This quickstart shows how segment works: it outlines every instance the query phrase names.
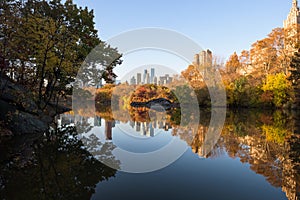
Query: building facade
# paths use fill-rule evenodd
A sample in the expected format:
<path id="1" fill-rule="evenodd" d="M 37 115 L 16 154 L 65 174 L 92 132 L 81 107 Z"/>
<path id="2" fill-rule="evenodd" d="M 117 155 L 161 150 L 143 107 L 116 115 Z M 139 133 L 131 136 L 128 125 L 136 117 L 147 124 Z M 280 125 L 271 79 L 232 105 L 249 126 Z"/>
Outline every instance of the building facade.
<path id="1" fill-rule="evenodd" d="M 212 56 L 213 58 L 212 53 L 208 48 L 206 51 L 201 51 L 198 55 L 197 53 L 194 57 L 194 62 L 192 63 L 196 66 L 212 66 L 212 59 L 213 61 Z"/>
<path id="2" fill-rule="evenodd" d="M 300 14 L 298 6 L 298 2 L 297 0 L 293 0 L 292 5 L 292 7 L 289 14 L 288 15 L 287 19 L 285 20 L 284 21 L 284 29 L 287 29 L 294 25 L 299 24 L 300 24 Z"/>
<path id="3" fill-rule="evenodd" d="M 283 27 L 284 25 L 285 35 L 285 48 L 288 52 L 288 54 L 293 54 L 297 49 L 297 44 L 299 41 L 299 31 L 300 17 L 300 13 L 297 0 L 293 0 L 291 9 L 288 15 L 286 20 L 284 20 Z"/>

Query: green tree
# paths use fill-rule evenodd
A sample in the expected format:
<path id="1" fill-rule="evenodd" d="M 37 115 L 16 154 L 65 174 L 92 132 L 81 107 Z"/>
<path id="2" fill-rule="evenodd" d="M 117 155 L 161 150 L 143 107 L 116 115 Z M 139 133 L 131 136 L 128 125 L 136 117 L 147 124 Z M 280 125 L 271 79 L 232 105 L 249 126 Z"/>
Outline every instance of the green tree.
<path id="1" fill-rule="evenodd" d="M 298 52 L 295 52 L 293 57 L 292 58 L 290 65 L 290 73 L 289 80 L 291 80 L 291 81 L 293 85 L 294 86 L 298 86 L 300 84 L 299 80 L 300 82 L 300 50 L 299 48 Z"/>
<path id="2" fill-rule="evenodd" d="M 80 77 L 83 83 L 86 77 L 88 83 L 95 85 L 103 78 L 110 83 L 115 75 L 112 70 L 116 65 L 121 63 L 121 56 L 116 49 L 111 47 L 99 39 L 97 32 L 94 26 L 94 16 L 93 11 L 86 8 L 77 7 L 71 0 L 67 0 L 63 3 L 59 0 L 44 1 L 40 0 L 29 0 L 22 4 L 15 0 L 3 2 L 3 12 L 1 12 L 1 37 L 5 39 L 0 42 L 1 55 L 8 55 L 10 65 L 5 73 L 10 73 L 12 78 L 18 82 L 24 84 L 35 92 L 39 103 L 41 107 L 45 107 L 47 103 L 56 99 L 61 95 L 65 94 L 68 85 L 73 81 L 80 67 L 87 71 L 87 73 L 82 73 L 84 77 Z M 13 29 L 9 31 L 10 27 L 14 27 Z M 11 18 L 7 17 L 12 14 Z"/>
<path id="3" fill-rule="evenodd" d="M 300 108 L 300 48 L 297 53 L 296 51 L 295 53 L 291 60 L 290 67 L 290 74 L 289 79 L 292 83 L 294 92 L 295 94 L 295 106 L 296 104 L 297 108 Z"/>
<path id="4" fill-rule="evenodd" d="M 289 101 L 291 96 L 291 87 L 290 83 L 287 79 L 286 75 L 283 73 L 279 73 L 272 75 L 274 74 L 267 75 L 266 79 L 262 87 L 263 91 L 266 92 L 271 92 L 273 96 L 273 101 L 272 99 L 273 104 L 277 107 L 281 107 Z"/>

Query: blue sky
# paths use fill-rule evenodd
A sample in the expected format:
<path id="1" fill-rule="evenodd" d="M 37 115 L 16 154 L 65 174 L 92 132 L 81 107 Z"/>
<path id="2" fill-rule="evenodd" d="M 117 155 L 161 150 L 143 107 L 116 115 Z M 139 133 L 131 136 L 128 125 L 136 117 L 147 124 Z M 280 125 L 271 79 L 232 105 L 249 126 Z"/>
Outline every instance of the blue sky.
<path id="1" fill-rule="evenodd" d="M 145 27 L 157 27 L 171 29 L 184 34 L 191 38 L 204 48 L 209 48 L 216 54 L 225 58 L 235 51 L 239 52 L 244 49 L 249 49 L 252 43 L 259 39 L 264 38 L 274 27 L 282 27 L 283 21 L 286 17 L 292 4 L 292 0 L 209 0 L 172 0 L 105 0 L 107 1 L 99 0 L 75 0 L 73 1 L 81 6 L 87 6 L 91 9 L 94 9 L 96 26 L 99 31 L 101 39 L 106 40 L 122 32 L 133 29 Z"/>
<path id="2" fill-rule="evenodd" d="M 244 49 L 250 49 L 252 43 L 267 36 L 267 34 L 274 28 L 283 26 L 283 21 L 287 16 L 290 10 L 293 0 L 194 0 L 121 0 L 74 0 L 74 2 L 81 6 L 86 6 L 91 9 L 94 9 L 96 26 L 99 31 L 99 35 L 102 40 L 107 40 L 123 32 L 134 29 L 146 27 L 156 27 L 174 30 L 189 37 L 197 43 L 204 49 L 209 49 L 213 51 L 213 54 L 225 60 L 235 51 L 239 53 Z M 121 69 L 116 68 L 116 71 L 119 76 L 129 71 L 129 66 L 138 65 L 123 58 L 125 61 Z M 174 63 L 173 66 L 179 71 L 187 67 L 187 63 L 181 62 Z M 156 61 L 155 64 L 162 64 Z M 145 65 L 152 63 L 144 63 Z"/>

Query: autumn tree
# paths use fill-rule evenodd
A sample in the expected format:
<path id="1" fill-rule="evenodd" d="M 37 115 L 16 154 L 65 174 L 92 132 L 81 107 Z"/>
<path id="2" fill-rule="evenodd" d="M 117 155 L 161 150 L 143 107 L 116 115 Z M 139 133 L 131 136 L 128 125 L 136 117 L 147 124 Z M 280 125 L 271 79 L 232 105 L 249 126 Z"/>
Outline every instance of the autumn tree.
<path id="1" fill-rule="evenodd" d="M 285 34 L 285 30 L 282 28 L 275 28 L 267 37 L 254 43 L 251 48 L 250 53 L 251 64 L 253 68 L 253 74 L 258 78 L 262 80 L 269 74 L 283 72 L 287 74 L 288 70 L 289 56 L 288 52 L 285 46 L 286 39 Z"/>
<path id="2" fill-rule="evenodd" d="M 266 79 L 262 87 L 263 91 L 266 92 L 270 92 L 272 96 L 272 100 L 273 104 L 277 107 L 281 107 L 285 105 L 286 103 L 290 101 L 291 95 L 291 87 L 290 83 L 287 79 L 286 75 L 282 72 L 280 73 L 267 75 Z"/>
<path id="3" fill-rule="evenodd" d="M 270 45 L 271 41 L 268 37 L 264 39 L 260 40 L 253 44 L 251 50 L 250 49 L 251 61 L 252 65 L 254 69 L 253 74 L 258 78 L 263 78 L 270 73 L 270 69 L 275 66 L 276 61 L 277 53 L 275 48 L 274 48 Z"/>
<path id="4" fill-rule="evenodd" d="M 250 58 L 250 52 L 246 50 L 243 50 L 240 55 L 239 58 L 241 70 L 241 73 L 245 74 L 249 73 L 251 61 Z"/>
<path id="5" fill-rule="evenodd" d="M 197 67 L 193 65 L 189 65 L 187 69 L 181 72 L 181 76 L 184 77 L 185 81 L 189 83 L 193 88 L 197 88 L 204 87 L 205 85 L 204 80 L 203 82 L 203 77 L 200 72 L 200 71 Z"/>
<path id="6" fill-rule="evenodd" d="M 231 55 L 229 59 L 226 63 L 225 65 L 226 69 L 226 72 L 229 73 L 238 73 L 239 68 L 240 70 L 241 64 L 239 60 L 239 58 L 236 52 L 234 52 L 233 55 Z"/>
<path id="7" fill-rule="evenodd" d="M 280 72 L 284 72 L 287 76 L 289 65 L 290 57 L 287 50 L 285 42 L 285 30 L 282 28 L 274 28 L 270 34 L 268 34 L 268 38 L 270 39 L 270 44 L 272 48 L 276 50 L 276 65 L 272 67 L 272 72 L 278 73 Z"/>

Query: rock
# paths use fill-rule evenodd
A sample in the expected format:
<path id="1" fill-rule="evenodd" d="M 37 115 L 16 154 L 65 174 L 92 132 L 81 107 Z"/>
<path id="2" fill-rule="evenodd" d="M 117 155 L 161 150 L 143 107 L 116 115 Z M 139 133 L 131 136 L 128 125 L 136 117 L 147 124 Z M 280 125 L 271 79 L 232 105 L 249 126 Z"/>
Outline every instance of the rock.
<path id="1" fill-rule="evenodd" d="M 157 98 L 159 99 L 154 99 L 147 102 L 132 102 L 129 104 L 133 107 L 147 107 L 156 110 L 155 108 L 160 111 L 163 110 L 168 110 L 172 108 L 173 106 L 173 104 L 168 99 L 162 98 Z"/>
<path id="2" fill-rule="evenodd" d="M 1 77 L 0 80 L 0 99 L 4 101 L 8 102 L 15 106 L 20 110 L 31 113 L 37 113 L 39 109 L 37 105 L 32 98 L 33 96 L 32 94 L 23 87 L 14 83 L 11 81 L 6 77 Z"/>
<path id="3" fill-rule="evenodd" d="M 64 112 L 70 110 L 66 107 L 60 106 L 56 108 L 55 105 L 49 105 L 46 110 L 41 110 L 36 103 L 33 98 L 33 96 L 30 91 L 27 90 L 23 87 L 11 81 L 5 76 L 0 76 L 0 113 L 1 129 L 5 130 L 9 130 L 15 135 L 33 134 L 37 133 L 41 134 L 45 132 L 48 128 L 50 123 L 53 121 L 53 117 L 58 113 Z"/>

